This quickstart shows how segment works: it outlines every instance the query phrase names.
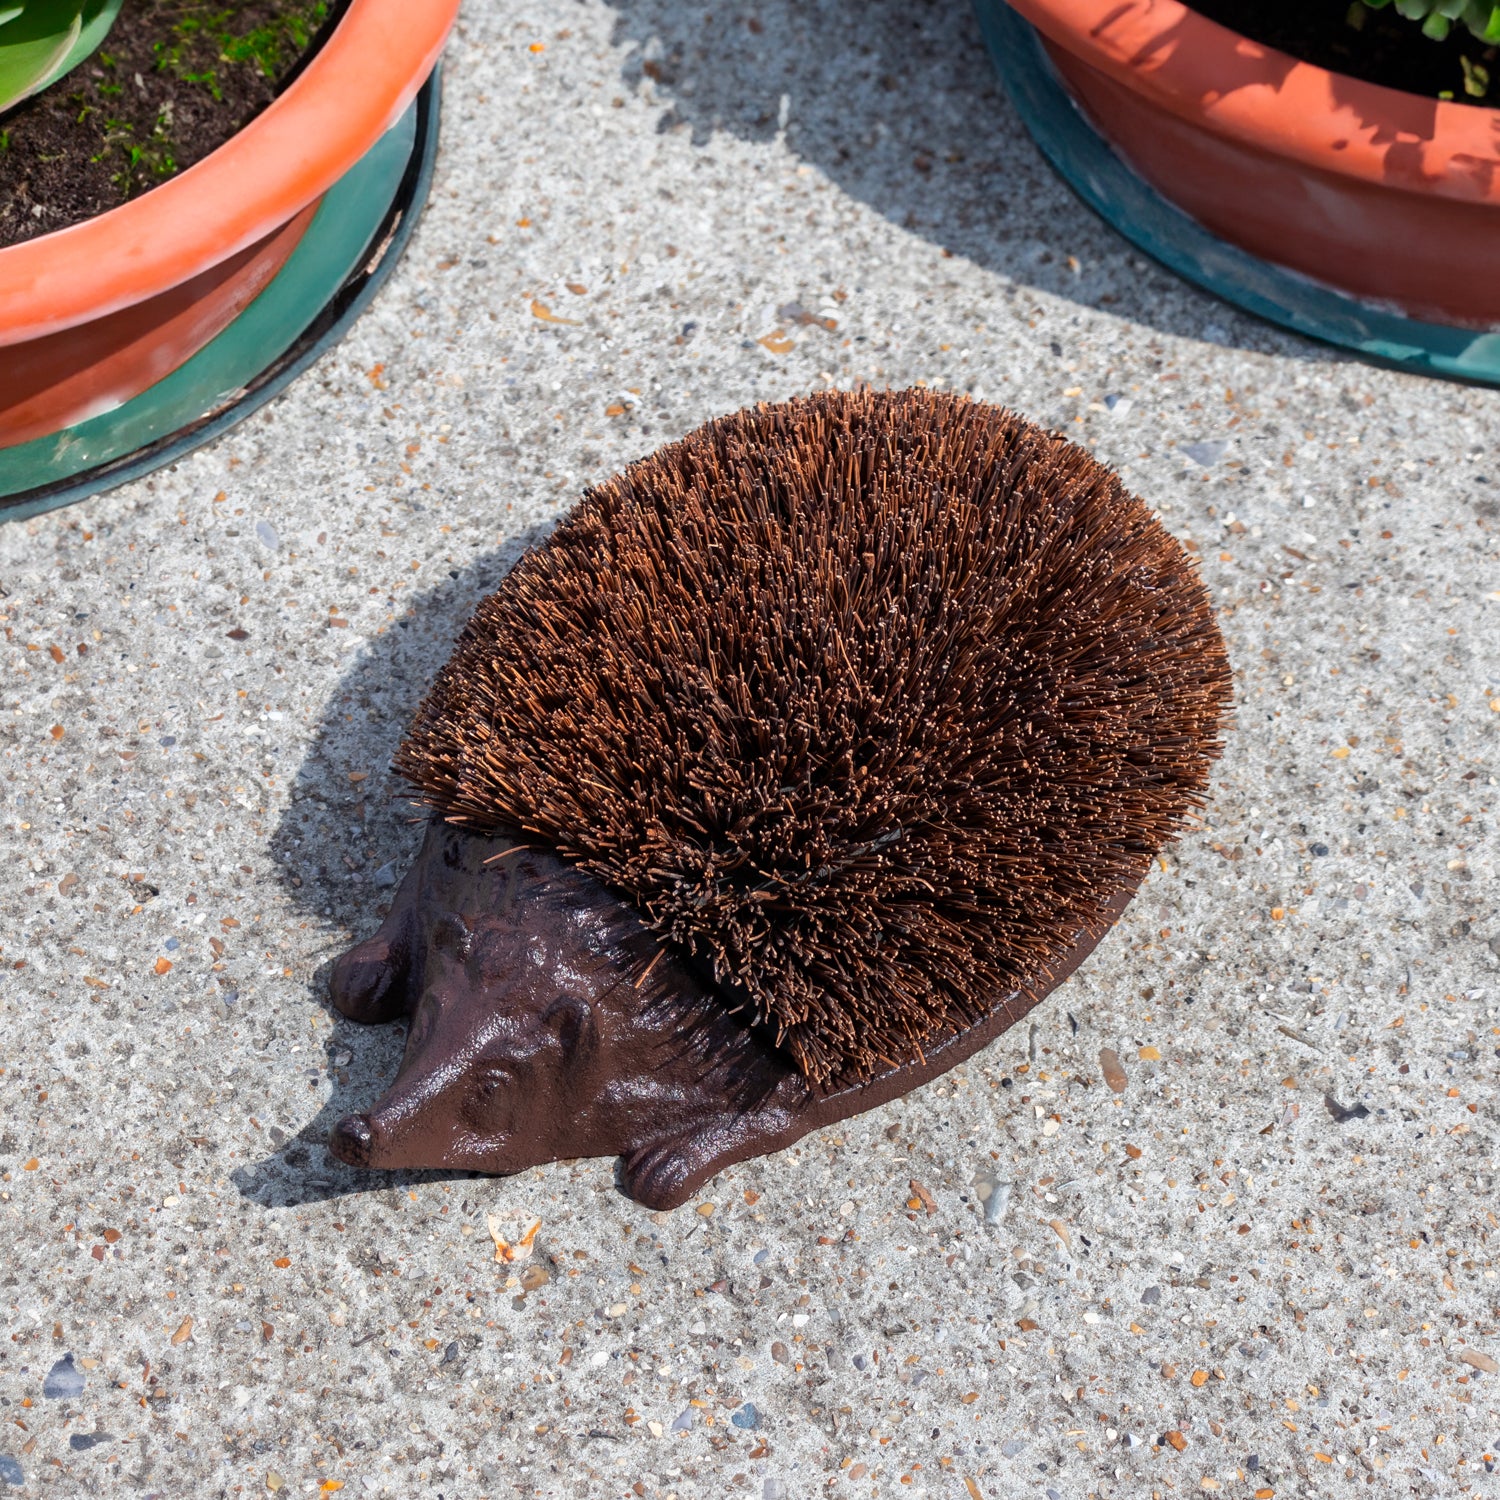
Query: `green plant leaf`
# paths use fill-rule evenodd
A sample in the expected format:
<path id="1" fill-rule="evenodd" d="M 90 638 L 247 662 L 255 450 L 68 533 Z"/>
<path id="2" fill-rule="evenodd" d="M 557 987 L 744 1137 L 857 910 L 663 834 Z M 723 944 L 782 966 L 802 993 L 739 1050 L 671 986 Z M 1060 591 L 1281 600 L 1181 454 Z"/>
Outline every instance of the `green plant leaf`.
<path id="1" fill-rule="evenodd" d="M 63 63 L 41 86 L 46 87 L 90 56 L 102 43 L 110 30 L 123 4 L 123 0 L 84 0 L 81 10 L 79 34 Z"/>
<path id="2" fill-rule="evenodd" d="M 20 15 L 7 22 L 0 36 L 0 112 L 37 91 L 68 55 L 81 31 L 82 0 L 27 0 Z"/>
<path id="3" fill-rule="evenodd" d="M 24 0 L 18 5 L 0 0 L 0 112 L 49 86 L 93 53 L 105 38 L 124 0 Z"/>

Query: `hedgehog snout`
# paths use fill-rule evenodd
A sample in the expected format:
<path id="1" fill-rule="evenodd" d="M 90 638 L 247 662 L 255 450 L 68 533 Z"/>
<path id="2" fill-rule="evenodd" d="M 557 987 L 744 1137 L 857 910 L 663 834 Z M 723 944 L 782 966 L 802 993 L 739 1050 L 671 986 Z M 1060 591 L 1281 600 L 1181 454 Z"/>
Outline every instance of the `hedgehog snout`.
<path id="1" fill-rule="evenodd" d="M 330 1152 L 339 1159 L 352 1166 L 360 1167 L 368 1165 L 368 1160 L 374 1137 L 369 1121 L 363 1116 L 353 1114 L 342 1117 L 333 1127 L 328 1144 Z"/>
<path id="2" fill-rule="evenodd" d="M 332 1155 L 352 1166 L 379 1169 L 414 1165 L 431 1143 L 423 1138 L 434 1128 L 439 1136 L 446 1135 L 444 1118 L 439 1110 L 409 1111 L 399 1104 L 393 1111 L 387 1097 L 365 1114 L 351 1114 L 338 1120 L 329 1136 L 328 1147 Z"/>

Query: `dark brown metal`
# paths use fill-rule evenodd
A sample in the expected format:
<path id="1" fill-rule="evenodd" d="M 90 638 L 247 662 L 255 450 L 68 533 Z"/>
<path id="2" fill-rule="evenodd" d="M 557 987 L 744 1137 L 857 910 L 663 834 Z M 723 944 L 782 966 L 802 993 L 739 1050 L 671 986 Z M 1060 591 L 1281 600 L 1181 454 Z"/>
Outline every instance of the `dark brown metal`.
<path id="1" fill-rule="evenodd" d="M 1101 911 L 1099 926 L 1062 950 L 1045 987 L 998 1003 L 982 1023 L 927 1048 L 924 1059 L 851 1086 L 816 1093 L 769 1037 L 746 1024 L 681 955 L 665 952 L 620 897 L 543 846 L 512 850 L 524 837 L 478 837 L 435 820 L 382 928 L 339 958 L 331 982 L 333 1004 L 346 1016 L 368 1024 L 410 1019 L 405 1056 L 394 1085 L 369 1112 L 340 1119 L 329 1142 L 336 1157 L 367 1168 L 448 1168 L 507 1174 L 556 1159 L 618 1154 L 629 1194 L 652 1209 L 677 1207 L 720 1170 L 740 1160 L 781 1150 L 808 1133 L 891 1100 L 953 1068 L 1016 1022 L 1083 961 L 1135 892 L 1122 890 Z"/>

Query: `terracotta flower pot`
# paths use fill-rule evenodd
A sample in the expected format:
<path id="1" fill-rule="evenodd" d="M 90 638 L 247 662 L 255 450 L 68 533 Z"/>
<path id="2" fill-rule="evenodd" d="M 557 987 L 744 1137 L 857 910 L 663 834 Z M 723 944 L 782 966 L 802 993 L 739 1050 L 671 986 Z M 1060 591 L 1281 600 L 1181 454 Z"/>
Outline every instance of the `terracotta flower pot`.
<path id="1" fill-rule="evenodd" d="M 26 442 L 119 406 L 177 369 L 227 327 L 266 287 L 294 252 L 322 198 L 405 112 L 431 71 L 457 11 L 457 0 L 353 0 L 341 23 L 295 82 L 258 117 L 207 158 L 147 194 L 85 222 L 0 251 L 0 449 Z"/>
<path id="2" fill-rule="evenodd" d="M 1240 36 L 1173 0 L 1010 0 L 1011 8 L 1034 26 L 1067 90 L 1114 150 L 1157 194 L 1229 244 L 1351 297 L 1427 322 L 1476 330 L 1500 324 L 1500 111 L 1471 104 L 1431 100 L 1328 72 Z"/>

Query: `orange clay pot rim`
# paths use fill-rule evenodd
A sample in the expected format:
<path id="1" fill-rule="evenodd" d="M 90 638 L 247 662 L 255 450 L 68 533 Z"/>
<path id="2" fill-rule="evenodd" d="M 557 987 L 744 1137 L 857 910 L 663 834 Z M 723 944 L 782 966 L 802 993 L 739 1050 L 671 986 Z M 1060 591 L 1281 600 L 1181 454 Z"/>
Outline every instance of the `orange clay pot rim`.
<path id="1" fill-rule="evenodd" d="M 1322 170 L 1392 188 L 1479 203 L 1500 203 L 1500 111 L 1482 106 L 1430 99 L 1330 72 L 1253 41 L 1172 0 L 1009 0 L 1010 5 L 1052 42 L 1171 113 L 1239 141 Z M 1226 78 L 1249 79 L 1225 91 Z"/>
<path id="2" fill-rule="evenodd" d="M 435 64 L 458 7 L 458 0 L 353 0 L 344 18 L 298 79 L 261 114 L 202 161 L 145 194 L 88 221 L 0 250 L 0 345 L 14 344 L 101 318 L 190 279 L 274 231 L 328 190 L 405 110 Z"/>

